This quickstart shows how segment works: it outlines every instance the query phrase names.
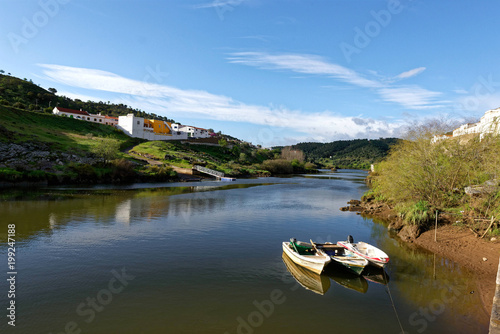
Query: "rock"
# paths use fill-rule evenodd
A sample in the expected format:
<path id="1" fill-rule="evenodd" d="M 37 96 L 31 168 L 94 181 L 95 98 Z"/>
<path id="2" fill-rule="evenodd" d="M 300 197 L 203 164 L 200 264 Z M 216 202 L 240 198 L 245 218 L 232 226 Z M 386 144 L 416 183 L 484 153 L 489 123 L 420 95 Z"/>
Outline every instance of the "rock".
<path id="1" fill-rule="evenodd" d="M 398 236 L 402 239 L 406 241 L 412 241 L 417 238 L 420 234 L 420 230 L 419 226 L 415 225 L 406 225 L 399 231 Z"/>
<path id="2" fill-rule="evenodd" d="M 354 205 L 360 205 L 361 203 L 361 201 L 352 199 L 348 202 L 347 203 L 347 204 Z"/>
<path id="3" fill-rule="evenodd" d="M 357 205 L 350 205 L 348 208 L 349 211 L 362 211 L 363 208 L 361 206 Z"/>
<path id="4" fill-rule="evenodd" d="M 482 259 L 484 262 L 488 260 L 487 259 L 486 257 L 482 257 L 484 258 Z"/>
<path id="5" fill-rule="evenodd" d="M 393 221 L 388 225 L 388 230 L 391 231 L 398 233 L 404 226 L 403 222 L 399 219 L 397 219 Z"/>
<path id="6" fill-rule="evenodd" d="M 340 211 L 348 211 L 349 209 L 349 207 L 342 207 L 341 206 Z"/>
<path id="7" fill-rule="evenodd" d="M 489 240 L 493 242 L 498 240 L 497 239 L 496 237 L 495 237 L 493 237 Z"/>

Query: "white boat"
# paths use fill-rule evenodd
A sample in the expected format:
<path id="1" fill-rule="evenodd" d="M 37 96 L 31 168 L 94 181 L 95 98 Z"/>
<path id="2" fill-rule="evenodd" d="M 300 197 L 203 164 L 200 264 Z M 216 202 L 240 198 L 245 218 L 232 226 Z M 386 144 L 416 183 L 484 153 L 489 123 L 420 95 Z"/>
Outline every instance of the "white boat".
<path id="1" fill-rule="evenodd" d="M 326 255 L 330 257 L 333 261 L 342 265 L 356 274 L 360 275 L 368 264 L 368 260 L 351 252 L 347 250 L 342 246 L 331 243 L 326 243 L 322 244 L 318 243 L 314 243 L 311 239 L 311 243 L 318 252 L 318 253 Z"/>
<path id="2" fill-rule="evenodd" d="M 364 242 L 360 242 L 354 243 L 352 237 L 353 236 L 348 236 L 348 241 L 340 241 L 336 243 L 353 253 L 366 259 L 371 263 L 379 267 L 384 267 L 389 261 L 389 256 L 384 252 L 378 248 L 369 244 Z"/>
<path id="3" fill-rule="evenodd" d="M 297 264 L 318 274 L 321 274 L 328 263 L 330 263 L 331 259 L 329 256 L 319 252 L 312 246 L 314 245 L 304 242 L 294 240 L 296 239 L 291 239 L 290 242 L 283 242 L 282 244 L 283 250 L 292 261 Z"/>

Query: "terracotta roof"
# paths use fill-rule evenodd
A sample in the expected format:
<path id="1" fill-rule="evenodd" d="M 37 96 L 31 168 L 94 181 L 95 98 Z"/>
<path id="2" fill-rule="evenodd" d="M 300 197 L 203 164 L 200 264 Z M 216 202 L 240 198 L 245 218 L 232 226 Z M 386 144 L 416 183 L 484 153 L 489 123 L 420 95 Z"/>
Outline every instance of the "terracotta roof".
<path id="1" fill-rule="evenodd" d="M 89 114 L 85 111 L 79 110 L 67 109 L 69 108 L 56 107 L 59 111 L 69 113 L 77 114 L 82 115 L 89 116 Z"/>
<path id="2" fill-rule="evenodd" d="M 118 121 L 118 117 L 114 117 L 105 115 L 105 118 L 109 119 L 113 119 L 117 121 Z"/>

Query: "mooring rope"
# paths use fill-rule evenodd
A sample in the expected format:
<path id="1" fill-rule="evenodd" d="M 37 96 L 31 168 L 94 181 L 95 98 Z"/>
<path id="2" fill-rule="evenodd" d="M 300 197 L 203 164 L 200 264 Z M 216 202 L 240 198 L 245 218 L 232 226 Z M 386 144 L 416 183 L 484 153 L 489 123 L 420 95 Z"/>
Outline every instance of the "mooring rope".
<path id="1" fill-rule="evenodd" d="M 398 322 L 401 329 L 401 333 L 404 334 L 405 332 L 396 309 L 395 306 L 389 286 L 389 282 L 386 276 L 385 268 L 384 270 L 383 268 L 383 273 L 385 282 L 387 282 L 386 287 L 387 285 L 387 291 L 390 298 L 391 302 L 393 308 Z"/>

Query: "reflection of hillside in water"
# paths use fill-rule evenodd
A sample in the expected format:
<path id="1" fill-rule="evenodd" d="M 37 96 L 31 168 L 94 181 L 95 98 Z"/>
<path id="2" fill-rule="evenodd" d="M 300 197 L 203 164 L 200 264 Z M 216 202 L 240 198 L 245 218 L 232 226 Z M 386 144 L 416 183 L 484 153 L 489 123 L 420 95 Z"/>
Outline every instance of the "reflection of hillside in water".
<path id="1" fill-rule="evenodd" d="M 226 196 L 215 196 L 209 195 L 215 190 L 226 190 L 252 187 L 264 184 L 239 184 L 224 186 L 198 186 L 154 188 L 134 190 L 99 190 L 95 191 L 87 190 L 83 191 L 51 190 L 51 197 L 58 199 L 5 201 L 0 202 L 0 209 L 3 225 L 16 224 L 16 241 L 40 235 L 50 235 L 54 230 L 65 226 L 90 222 L 104 225 L 110 225 L 118 223 L 126 226 L 138 221 L 157 219 L 164 219 L 170 214 L 181 218 L 178 223 L 179 227 L 188 220 L 190 215 L 196 213 L 211 213 L 224 206 L 226 200 Z M 0 242 L 6 242 L 6 235 L 0 234 Z"/>

